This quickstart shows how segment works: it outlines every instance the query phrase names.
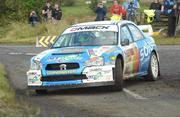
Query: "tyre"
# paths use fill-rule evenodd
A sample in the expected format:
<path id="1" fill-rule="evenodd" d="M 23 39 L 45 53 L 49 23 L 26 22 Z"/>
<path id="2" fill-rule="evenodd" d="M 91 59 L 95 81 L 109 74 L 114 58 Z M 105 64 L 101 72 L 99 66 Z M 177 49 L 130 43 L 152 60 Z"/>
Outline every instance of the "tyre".
<path id="1" fill-rule="evenodd" d="M 114 78 L 114 82 L 115 82 L 113 87 L 112 88 L 113 91 L 122 91 L 123 87 L 123 72 L 121 59 L 117 58 L 116 62 L 115 63 Z"/>
<path id="2" fill-rule="evenodd" d="M 159 62 L 155 53 L 154 52 L 151 54 L 150 61 L 148 69 L 148 73 L 147 78 L 150 80 L 155 81 L 159 78 L 160 72 Z"/>
<path id="3" fill-rule="evenodd" d="M 37 93 L 35 94 L 43 94 L 47 93 L 47 90 L 45 89 L 40 89 L 42 90 L 38 89 L 34 91 Z"/>

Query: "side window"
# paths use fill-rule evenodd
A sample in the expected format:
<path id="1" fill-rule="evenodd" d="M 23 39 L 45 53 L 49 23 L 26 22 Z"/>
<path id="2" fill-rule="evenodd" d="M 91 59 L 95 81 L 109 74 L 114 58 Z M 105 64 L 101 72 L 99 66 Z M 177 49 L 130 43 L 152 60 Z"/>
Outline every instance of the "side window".
<path id="1" fill-rule="evenodd" d="M 127 27 L 128 26 L 124 26 L 122 27 L 121 28 L 121 33 L 120 38 L 121 36 L 121 42 L 123 42 L 123 41 L 128 39 L 131 44 L 133 41 L 132 37 Z"/>
<path id="2" fill-rule="evenodd" d="M 132 34 L 133 38 L 135 41 L 139 40 L 144 39 L 144 36 L 143 35 L 138 28 L 131 24 L 129 25 L 128 26 Z"/>

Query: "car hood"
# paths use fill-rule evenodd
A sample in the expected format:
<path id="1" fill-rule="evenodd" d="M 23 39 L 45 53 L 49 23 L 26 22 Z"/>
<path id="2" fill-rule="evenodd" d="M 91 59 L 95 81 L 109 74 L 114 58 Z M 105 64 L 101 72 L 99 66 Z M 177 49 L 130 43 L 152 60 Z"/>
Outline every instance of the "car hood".
<path id="1" fill-rule="evenodd" d="M 43 52 L 34 57 L 34 60 L 38 61 L 42 63 L 57 63 L 74 62 L 83 62 L 89 59 L 90 58 L 100 56 L 104 57 L 103 56 L 113 52 L 117 48 L 114 46 L 86 46 L 82 47 L 83 46 L 79 47 L 68 47 L 60 48 L 50 49 Z"/>

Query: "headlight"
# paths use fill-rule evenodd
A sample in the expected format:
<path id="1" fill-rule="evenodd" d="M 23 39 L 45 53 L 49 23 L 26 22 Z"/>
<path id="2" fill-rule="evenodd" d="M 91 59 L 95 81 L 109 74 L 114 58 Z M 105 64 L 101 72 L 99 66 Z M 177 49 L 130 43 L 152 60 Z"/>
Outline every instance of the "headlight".
<path id="1" fill-rule="evenodd" d="M 31 63 L 30 70 L 40 70 L 41 68 L 40 62 L 33 60 L 31 60 Z"/>
<path id="2" fill-rule="evenodd" d="M 91 58 L 87 61 L 85 62 L 85 66 L 103 66 L 104 65 L 104 61 L 103 57 L 94 57 L 92 58 Z"/>

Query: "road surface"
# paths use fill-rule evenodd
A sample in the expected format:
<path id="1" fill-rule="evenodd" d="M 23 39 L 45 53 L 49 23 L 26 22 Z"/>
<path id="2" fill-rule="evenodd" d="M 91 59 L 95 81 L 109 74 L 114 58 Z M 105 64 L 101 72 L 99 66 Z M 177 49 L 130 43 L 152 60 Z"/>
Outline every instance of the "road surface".
<path id="1" fill-rule="evenodd" d="M 143 116 L 163 116 L 161 117 L 170 116 L 180 116 L 180 46 L 159 46 L 160 63 L 161 71 L 161 77 L 158 81 L 152 82 L 141 79 L 131 80 L 125 81 L 125 89 L 121 92 L 111 92 L 108 87 L 92 88 L 87 88 L 64 90 L 51 91 L 46 95 L 37 95 L 33 92 L 28 93 L 27 89 L 26 72 L 29 68 L 30 62 L 30 58 L 35 54 L 45 49 L 40 48 L 36 48 L 32 46 L 4 46 L 0 45 L 0 62 L 5 66 L 8 73 L 8 78 L 10 83 L 17 93 L 17 97 L 40 107 L 42 112 L 38 116 L 57 116 L 61 117 L 66 116 L 134 116 L 138 117 Z"/>

